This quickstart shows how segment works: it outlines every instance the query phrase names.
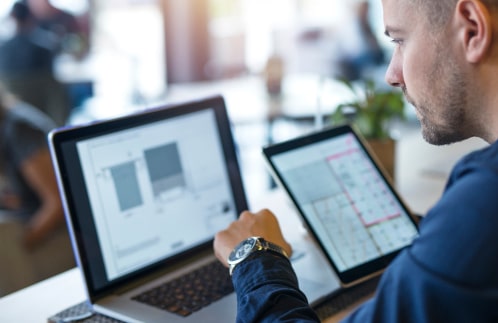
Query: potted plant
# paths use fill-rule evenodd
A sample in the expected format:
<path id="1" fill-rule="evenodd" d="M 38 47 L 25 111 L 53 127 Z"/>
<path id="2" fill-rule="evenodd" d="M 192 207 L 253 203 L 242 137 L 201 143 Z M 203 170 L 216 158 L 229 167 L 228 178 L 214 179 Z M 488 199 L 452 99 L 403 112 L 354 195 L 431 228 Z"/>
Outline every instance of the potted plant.
<path id="1" fill-rule="evenodd" d="M 394 179 L 395 141 L 391 138 L 389 128 L 392 121 L 396 119 L 405 119 L 405 105 L 401 91 L 397 89 L 382 90 L 377 88 L 375 82 L 371 79 L 362 80 L 358 86 L 347 80 L 343 79 L 339 80 L 352 91 L 354 95 L 353 101 L 340 104 L 336 108 L 330 119 L 332 124 L 351 123 L 356 127 L 366 140 L 372 150 L 390 176 Z"/>

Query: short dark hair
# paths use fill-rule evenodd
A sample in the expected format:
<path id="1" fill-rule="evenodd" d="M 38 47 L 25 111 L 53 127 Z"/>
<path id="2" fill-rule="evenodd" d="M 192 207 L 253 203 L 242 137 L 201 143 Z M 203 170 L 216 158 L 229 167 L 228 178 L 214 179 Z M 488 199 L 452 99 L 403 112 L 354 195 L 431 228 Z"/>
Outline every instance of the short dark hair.
<path id="1" fill-rule="evenodd" d="M 14 3 L 10 12 L 10 16 L 17 20 L 17 21 L 24 22 L 31 18 L 32 16 L 30 8 L 28 6 L 25 1 L 18 1 Z"/>
<path id="2" fill-rule="evenodd" d="M 424 15 L 431 26 L 438 28 L 443 26 L 447 23 L 451 16 L 454 10 L 458 0 L 405 0 L 412 3 L 416 8 L 413 8 L 421 11 L 419 13 Z M 498 0 L 480 0 L 483 4 L 487 6 L 490 10 L 498 9 Z"/>
<path id="3" fill-rule="evenodd" d="M 414 9 L 419 11 L 420 15 L 424 16 L 427 20 L 430 25 L 436 29 L 445 25 L 449 20 L 458 0 L 406 0 L 414 4 Z"/>

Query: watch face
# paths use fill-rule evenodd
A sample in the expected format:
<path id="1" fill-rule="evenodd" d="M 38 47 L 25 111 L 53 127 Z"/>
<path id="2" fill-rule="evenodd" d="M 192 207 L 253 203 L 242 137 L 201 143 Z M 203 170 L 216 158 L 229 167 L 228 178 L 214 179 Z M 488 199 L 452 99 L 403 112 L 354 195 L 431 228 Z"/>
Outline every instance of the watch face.
<path id="1" fill-rule="evenodd" d="M 231 263 L 239 261 L 244 259 L 253 249 L 257 241 L 257 239 L 253 238 L 249 238 L 240 243 L 232 252 L 229 256 L 228 261 Z"/>

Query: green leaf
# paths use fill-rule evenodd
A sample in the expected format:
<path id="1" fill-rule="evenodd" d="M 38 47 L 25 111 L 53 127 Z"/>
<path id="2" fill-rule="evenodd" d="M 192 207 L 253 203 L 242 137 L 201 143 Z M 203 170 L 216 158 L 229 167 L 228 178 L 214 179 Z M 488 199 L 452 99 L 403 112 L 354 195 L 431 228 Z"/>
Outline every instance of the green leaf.
<path id="1" fill-rule="evenodd" d="M 337 106 L 335 111 L 330 115 L 330 122 L 335 125 L 342 123 L 354 123 L 366 138 L 371 138 L 384 139 L 389 137 L 388 126 L 390 121 L 397 118 L 401 119 L 405 119 L 405 109 L 402 91 L 396 89 L 385 91 L 381 91 L 377 89 L 375 82 L 371 79 L 362 80 L 362 87 L 363 91 L 359 91 L 357 87 L 351 82 L 345 79 L 338 80 L 343 83 L 354 95 L 356 99 L 351 102 L 344 103 Z"/>

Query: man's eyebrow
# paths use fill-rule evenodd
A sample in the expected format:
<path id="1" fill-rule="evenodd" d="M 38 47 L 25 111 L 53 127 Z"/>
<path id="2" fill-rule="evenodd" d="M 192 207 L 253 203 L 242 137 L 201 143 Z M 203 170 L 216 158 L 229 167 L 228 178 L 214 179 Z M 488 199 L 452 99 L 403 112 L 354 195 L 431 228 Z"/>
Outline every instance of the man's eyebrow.
<path id="1" fill-rule="evenodd" d="M 387 26 L 385 29 L 384 33 L 387 37 L 391 37 L 391 34 L 394 33 L 400 33 L 401 31 L 401 29 Z"/>

